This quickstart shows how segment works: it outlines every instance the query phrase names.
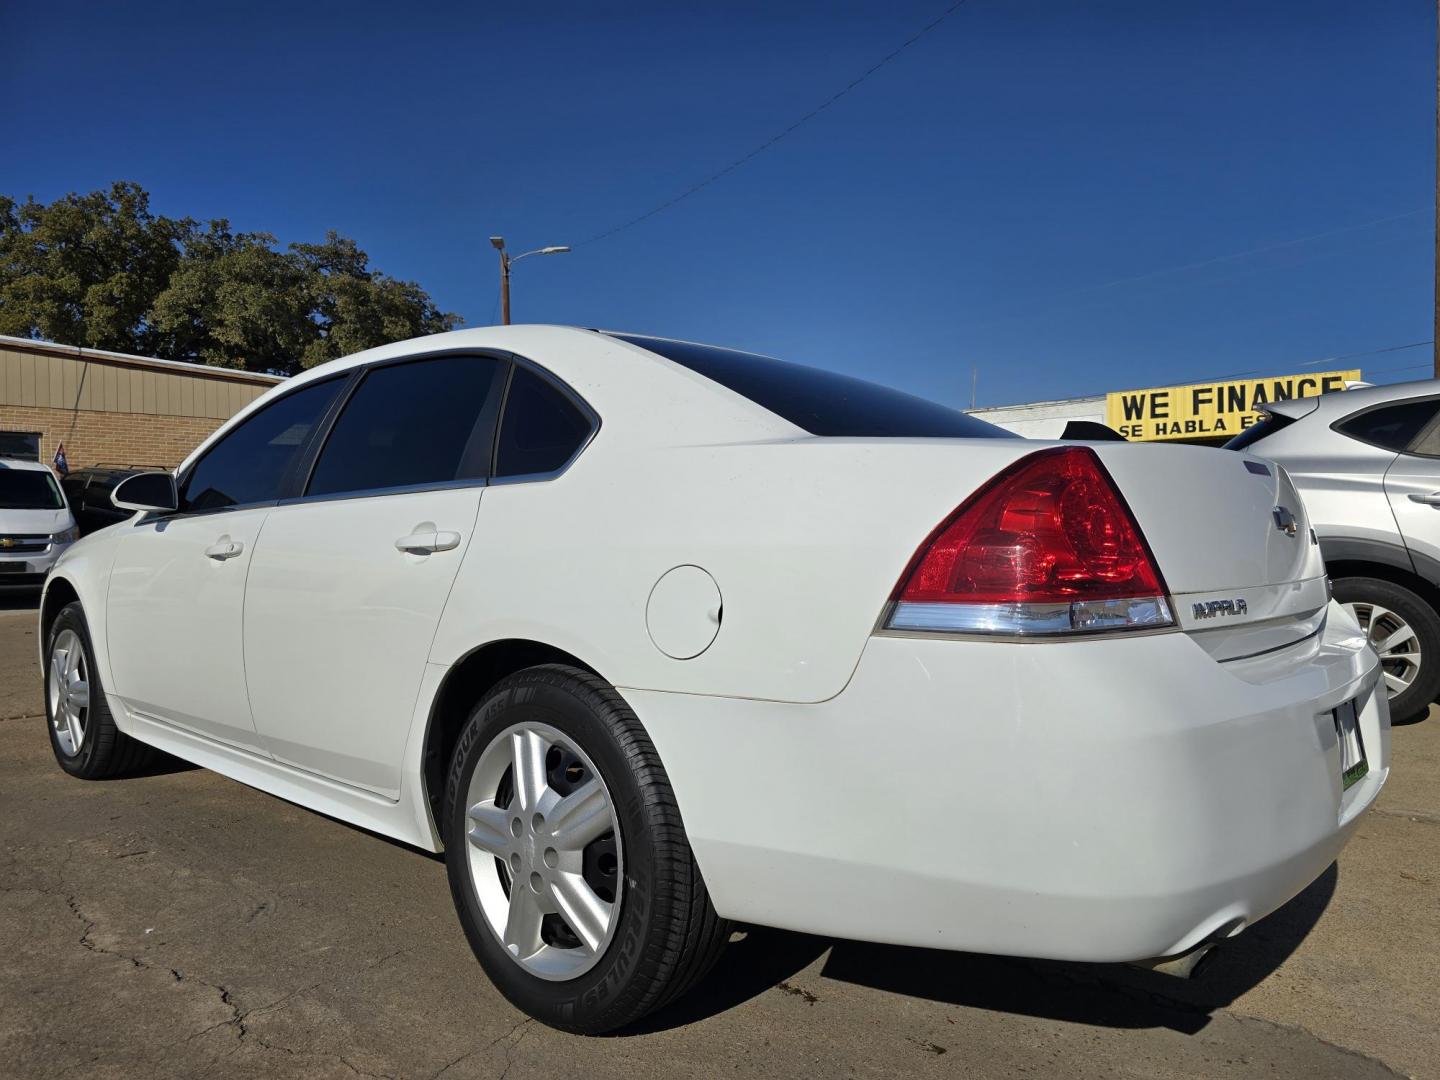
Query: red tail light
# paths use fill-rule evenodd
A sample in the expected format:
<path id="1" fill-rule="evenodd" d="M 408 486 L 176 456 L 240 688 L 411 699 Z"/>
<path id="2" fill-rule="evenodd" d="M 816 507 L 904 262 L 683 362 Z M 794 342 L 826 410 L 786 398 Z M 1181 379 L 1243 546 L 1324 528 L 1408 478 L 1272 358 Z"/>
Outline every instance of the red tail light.
<path id="1" fill-rule="evenodd" d="M 954 512 L 921 547 L 897 587 L 888 627 L 899 629 L 1018 634 L 1055 633 L 1163 626 L 1173 624 L 1160 573 L 1138 527 L 1093 450 L 1074 446 L 1040 451 L 1011 465 Z"/>

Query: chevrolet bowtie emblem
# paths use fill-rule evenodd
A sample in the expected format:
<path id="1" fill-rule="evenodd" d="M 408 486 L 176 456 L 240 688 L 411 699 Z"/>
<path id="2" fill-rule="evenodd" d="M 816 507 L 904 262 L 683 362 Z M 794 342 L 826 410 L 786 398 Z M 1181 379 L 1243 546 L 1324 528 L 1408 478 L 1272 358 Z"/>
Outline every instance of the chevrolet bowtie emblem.
<path id="1" fill-rule="evenodd" d="M 8 549 L 16 545 L 16 541 L 9 537 L 0 538 L 0 548 Z"/>
<path id="2" fill-rule="evenodd" d="M 1277 506 L 1272 510 L 1276 528 L 1290 536 L 1294 536 L 1297 531 L 1297 523 L 1293 513 L 1283 506 Z"/>

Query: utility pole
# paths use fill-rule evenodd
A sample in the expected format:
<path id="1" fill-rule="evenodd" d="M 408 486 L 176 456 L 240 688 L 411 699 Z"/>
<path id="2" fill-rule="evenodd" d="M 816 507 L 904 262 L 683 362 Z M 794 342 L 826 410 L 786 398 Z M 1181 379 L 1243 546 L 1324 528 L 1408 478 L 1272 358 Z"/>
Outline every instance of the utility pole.
<path id="1" fill-rule="evenodd" d="M 510 300 L 510 260 L 508 254 L 503 247 L 503 237 L 498 247 L 500 260 L 501 278 L 501 309 L 502 325 L 509 325 L 511 321 Z"/>
<path id="2" fill-rule="evenodd" d="M 532 255 L 545 255 L 563 253 L 571 251 L 569 246 L 550 246 L 540 249 L 533 250 L 511 258 L 505 248 L 505 239 L 499 236 L 493 236 L 489 238 L 493 247 L 499 252 L 501 277 L 501 301 L 502 325 L 509 325 L 511 321 L 510 286 L 510 272 L 512 264 Z"/>

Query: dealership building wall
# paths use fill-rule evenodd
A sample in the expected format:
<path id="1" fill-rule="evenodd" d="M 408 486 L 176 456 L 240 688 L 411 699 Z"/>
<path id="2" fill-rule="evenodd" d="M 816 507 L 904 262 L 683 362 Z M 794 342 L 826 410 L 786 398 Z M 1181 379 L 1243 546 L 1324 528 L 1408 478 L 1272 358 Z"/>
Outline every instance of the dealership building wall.
<path id="1" fill-rule="evenodd" d="M 62 442 L 70 469 L 102 463 L 174 467 L 214 429 L 282 379 L 278 377 L 10 337 L 0 335 L 0 456 L 32 456 L 48 464 Z"/>
<path id="2" fill-rule="evenodd" d="M 1047 440 L 1060 438 L 1067 423 L 1073 420 L 1104 424 L 1106 420 L 1106 398 L 1102 396 L 966 410 L 972 415 L 1027 438 Z"/>

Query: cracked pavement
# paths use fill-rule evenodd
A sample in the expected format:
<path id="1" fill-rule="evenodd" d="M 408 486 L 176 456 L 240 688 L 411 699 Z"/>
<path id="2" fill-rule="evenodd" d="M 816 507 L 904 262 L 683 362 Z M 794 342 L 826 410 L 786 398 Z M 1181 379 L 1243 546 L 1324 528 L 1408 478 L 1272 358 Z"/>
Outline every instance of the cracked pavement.
<path id="1" fill-rule="evenodd" d="M 1193 984 L 1137 970 L 888 948 L 756 929 L 737 937 L 706 984 L 638 1030 L 603 1039 L 576 1039 L 528 1021 L 498 995 L 472 958 L 452 911 L 442 862 L 197 769 L 178 766 L 121 782 L 86 783 L 67 778 L 52 761 L 44 727 L 32 612 L 13 602 L 0 609 L 0 1060 L 6 1076 L 39 1077 L 544 1077 L 778 1076 L 1437 1077 L 1440 1065 L 1440 715 L 1394 731 L 1395 770 L 1380 803 L 1336 865 L 1291 904 L 1226 946 Z"/>

